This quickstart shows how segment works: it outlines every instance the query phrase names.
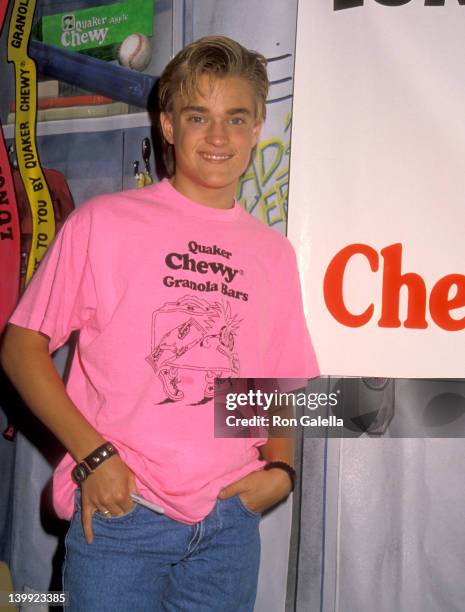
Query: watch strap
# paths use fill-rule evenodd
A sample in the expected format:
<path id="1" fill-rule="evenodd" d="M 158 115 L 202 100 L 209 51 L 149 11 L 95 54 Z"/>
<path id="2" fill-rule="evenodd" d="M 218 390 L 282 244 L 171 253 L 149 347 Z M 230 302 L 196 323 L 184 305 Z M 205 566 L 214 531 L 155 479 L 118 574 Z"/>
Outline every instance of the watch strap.
<path id="1" fill-rule="evenodd" d="M 106 442 L 96 449 L 77 464 L 73 469 L 71 474 L 74 481 L 78 484 L 82 482 L 103 462 L 110 457 L 118 453 L 116 448 L 111 442 Z"/>
<path id="2" fill-rule="evenodd" d="M 92 472 L 104 461 L 113 455 L 118 453 L 118 452 L 114 445 L 109 442 L 106 442 L 100 446 L 87 456 L 84 458 L 83 462 L 85 462 Z"/>

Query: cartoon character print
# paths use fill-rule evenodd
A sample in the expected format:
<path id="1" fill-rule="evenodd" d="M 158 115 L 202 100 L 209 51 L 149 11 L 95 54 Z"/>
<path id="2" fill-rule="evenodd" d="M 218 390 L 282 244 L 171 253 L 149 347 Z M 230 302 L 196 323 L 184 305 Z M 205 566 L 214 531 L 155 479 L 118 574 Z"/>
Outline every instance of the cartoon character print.
<path id="1" fill-rule="evenodd" d="M 230 302 L 210 302 L 193 295 L 186 295 L 174 302 L 166 302 L 152 314 L 152 334 L 151 353 L 146 359 L 161 381 L 165 392 L 170 400 L 178 401 L 184 398 L 184 392 L 177 386 L 180 382 L 179 370 L 184 369 L 205 371 L 205 384 L 202 395 L 206 401 L 214 397 L 214 377 L 238 376 L 240 367 L 238 355 L 235 351 L 235 338 L 241 320 L 237 320 L 237 315 L 232 316 Z"/>

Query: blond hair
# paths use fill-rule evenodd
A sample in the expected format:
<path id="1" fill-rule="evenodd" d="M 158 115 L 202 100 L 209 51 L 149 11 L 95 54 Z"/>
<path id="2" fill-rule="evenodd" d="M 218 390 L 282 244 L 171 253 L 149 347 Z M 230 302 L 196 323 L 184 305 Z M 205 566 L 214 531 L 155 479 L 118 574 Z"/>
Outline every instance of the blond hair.
<path id="1" fill-rule="evenodd" d="M 184 98 L 191 99 L 198 93 L 200 77 L 205 74 L 218 78 L 231 77 L 240 77 L 249 82 L 256 96 L 255 119 L 262 122 L 266 116 L 266 99 L 268 94 L 269 82 L 266 67 L 267 62 L 263 55 L 255 51 L 247 49 L 234 40 L 224 36 L 206 36 L 186 46 L 167 64 L 160 78 L 158 86 L 158 93 L 159 111 L 167 113 L 172 112 L 175 96 L 179 95 Z M 174 174 L 174 158 L 172 146 L 163 139 L 163 149 L 165 165 L 169 175 Z"/>

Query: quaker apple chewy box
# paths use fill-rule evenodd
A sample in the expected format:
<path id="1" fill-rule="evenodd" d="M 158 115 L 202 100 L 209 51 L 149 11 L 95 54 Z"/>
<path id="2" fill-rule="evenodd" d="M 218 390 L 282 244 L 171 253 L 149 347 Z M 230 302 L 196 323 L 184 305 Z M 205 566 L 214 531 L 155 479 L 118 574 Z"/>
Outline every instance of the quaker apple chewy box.
<path id="1" fill-rule="evenodd" d="M 56 46 L 62 49 L 84 53 L 106 60 L 116 59 L 119 46 L 130 35 L 139 33 L 151 38 L 153 34 L 153 0 L 129 0 L 125 2 L 103 5 L 41 17 L 34 34 L 37 40 Z"/>

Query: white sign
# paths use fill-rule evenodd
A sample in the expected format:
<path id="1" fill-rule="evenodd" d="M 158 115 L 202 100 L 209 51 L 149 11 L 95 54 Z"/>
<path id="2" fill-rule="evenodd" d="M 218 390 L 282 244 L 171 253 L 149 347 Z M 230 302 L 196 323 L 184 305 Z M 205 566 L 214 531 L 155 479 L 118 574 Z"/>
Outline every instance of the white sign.
<path id="1" fill-rule="evenodd" d="M 463 73 L 465 8 L 456 2 L 422 1 L 328 0 L 313 2 L 306 0 L 299 3 L 292 138 L 288 234 L 298 253 L 308 323 L 323 374 L 402 377 L 465 377 L 465 78 Z"/>

